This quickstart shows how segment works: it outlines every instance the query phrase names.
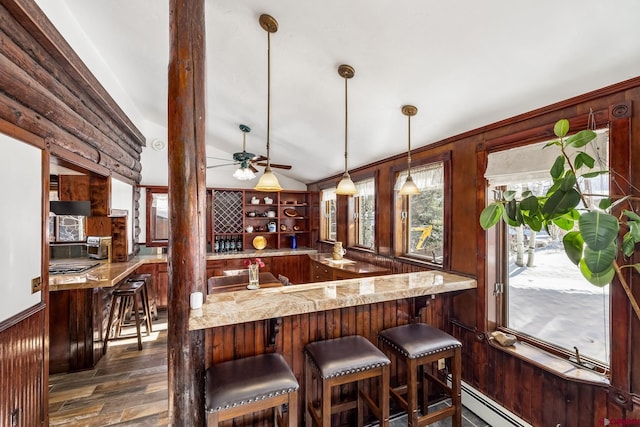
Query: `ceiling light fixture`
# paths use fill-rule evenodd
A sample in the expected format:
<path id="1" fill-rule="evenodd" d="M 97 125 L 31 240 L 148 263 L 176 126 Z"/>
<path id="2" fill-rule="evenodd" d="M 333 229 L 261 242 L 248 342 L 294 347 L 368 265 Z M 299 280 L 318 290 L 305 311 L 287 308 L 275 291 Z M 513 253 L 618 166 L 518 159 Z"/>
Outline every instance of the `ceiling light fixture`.
<path id="1" fill-rule="evenodd" d="M 347 85 L 348 79 L 352 78 L 355 73 L 354 68 L 348 65 L 343 64 L 338 67 L 338 74 L 344 78 L 345 86 L 345 152 L 344 156 L 345 160 L 345 170 L 343 176 L 336 189 L 335 194 L 340 195 L 346 195 L 351 196 L 356 194 L 357 190 L 348 172 L 348 94 Z"/>
<path id="2" fill-rule="evenodd" d="M 267 162 L 264 173 L 260 178 L 255 188 L 256 191 L 273 192 L 281 191 L 282 189 L 275 174 L 272 172 L 270 164 L 270 67 L 270 34 L 275 33 L 278 29 L 278 23 L 274 18 L 266 14 L 262 14 L 259 19 L 260 26 L 267 32 L 267 39 L 268 43 L 267 54 L 268 59 L 267 64 L 267 128 L 266 151 Z"/>
<path id="3" fill-rule="evenodd" d="M 408 117 L 408 157 L 407 155 L 408 163 L 408 174 L 404 184 L 401 188 L 399 192 L 400 195 L 413 195 L 421 193 L 419 189 L 415 184 L 411 175 L 411 117 L 417 113 L 417 107 L 410 105 L 406 105 L 402 107 L 402 113 Z"/>
<path id="4" fill-rule="evenodd" d="M 241 160 L 239 168 L 234 172 L 233 177 L 240 180 L 250 180 L 255 178 L 255 174 L 250 168 L 250 161 L 243 157 L 243 160 Z M 241 153 L 246 153 L 246 157 L 247 156 L 254 157 L 253 153 L 247 153 L 246 151 L 246 134 L 251 131 L 250 127 L 249 127 L 240 123 L 239 127 L 243 134 L 243 152 Z"/>

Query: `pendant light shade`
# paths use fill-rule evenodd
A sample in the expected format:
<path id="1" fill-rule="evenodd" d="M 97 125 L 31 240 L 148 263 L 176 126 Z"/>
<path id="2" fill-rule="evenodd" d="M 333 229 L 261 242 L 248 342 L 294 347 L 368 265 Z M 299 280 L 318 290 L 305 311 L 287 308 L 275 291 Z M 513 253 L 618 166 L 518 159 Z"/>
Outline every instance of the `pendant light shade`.
<path id="1" fill-rule="evenodd" d="M 260 16 L 259 21 L 261 26 L 267 33 L 268 48 L 267 51 L 267 127 L 266 154 L 266 165 L 264 173 L 260 178 L 255 188 L 256 191 L 273 192 L 277 192 L 282 190 L 277 178 L 271 169 L 270 162 L 270 68 L 270 35 L 278 30 L 278 23 L 274 18 L 266 14 Z"/>
<path id="2" fill-rule="evenodd" d="M 344 195 L 351 196 L 356 194 L 357 190 L 348 172 L 348 94 L 347 85 L 348 79 L 352 78 L 355 73 L 354 68 L 348 65 L 343 64 L 338 67 L 338 74 L 344 78 L 345 86 L 345 133 L 344 137 L 345 141 L 345 152 L 344 156 L 345 160 L 345 170 L 343 176 L 336 189 L 336 195 Z"/>
<path id="3" fill-rule="evenodd" d="M 411 117 L 417 113 L 417 107 L 410 105 L 406 105 L 402 107 L 402 113 L 407 116 L 408 120 L 408 157 L 407 155 L 408 163 L 408 174 L 404 184 L 401 188 L 399 192 L 400 195 L 415 195 L 420 193 L 419 189 L 414 182 L 411 173 Z"/>

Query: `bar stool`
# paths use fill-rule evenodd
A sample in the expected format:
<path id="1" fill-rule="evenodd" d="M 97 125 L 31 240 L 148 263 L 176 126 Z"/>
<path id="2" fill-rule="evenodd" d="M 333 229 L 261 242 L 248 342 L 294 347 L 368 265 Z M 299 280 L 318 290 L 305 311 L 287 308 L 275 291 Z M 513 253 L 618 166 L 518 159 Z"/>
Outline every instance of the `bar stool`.
<path id="1" fill-rule="evenodd" d="M 408 425 L 412 427 L 425 426 L 452 416 L 452 427 L 461 427 L 461 349 L 462 345 L 457 339 L 438 329 L 423 323 L 415 323 L 395 327 L 381 331 L 378 336 L 379 343 L 387 355 L 395 355 L 397 360 L 403 359 L 406 366 L 407 377 L 405 384 L 390 389 L 390 393 L 394 398 L 407 413 Z M 428 380 L 440 386 L 451 399 L 451 406 L 428 414 L 429 394 Z M 425 365 L 437 363 L 442 358 L 450 359 L 452 379 L 451 387 L 434 374 L 425 370 Z M 418 370 L 421 371 L 423 402 L 421 417 L 418 413 Z M 406 392 L 406 400 L 402 397 Z"/>
<path id="2" fill-rule="evenodd" d="M 129 282 L 125 281 L 118 285 L 113 291 L 110 311 L 103 348 L 103 354 L 107 353 L 106 352 L 114 317 L 117 305 L 118 307 L 118 318 L 116 324 L 116 330 L 112 339 L 127 338 L 121 336 L 121 329 L 125 322 L 127 312 L 133 309 L 138 342 L 138 350 L 142 350 L 141 329 L 141 324 L 142 320 L 138 308 L 140 304 L 142 306 L 147 335 L 150 335 L 151 329 L 151 320 L 148 305 L 144 303 L 145 286 L 145 282 L 141 281 Z"/>
<path id="3" fill-rule="evenodd" d="M 328 340 L 309 343 L 305 347 L 305 423 L 306 427 L 312 427 L 314 423 L 319 426 L 326 427 L 331 426 L 331 414 L 357 408 L 357 426 L 363 426 L 363 401 L 368 405 L 383 427 L 389 426 L 389 394 L 390 360 L 375 346 L 364 337 L 355 335 Z M 356 399 L 348 402 L 332 405 L 331 392 L 333 387 L 357 381 L 358 389 Z M 378 390 L 379 398 L 377 404 L 363 389 L 362 380 L 368 378 L 378 378 L 380 382 Z M 320 407 L 316 408 L 314 404 L 312 381 L 315 375 L 321 391 L 319 398 Z"/>
<path id="4" fill-rule="evenodd" d="M 152 284 L 153 277 L 152 274 L 146 273 L 142 273 L 140 274 L 135 274 L 130 276 L 125 280 L 128 282 L 143 281 L 145 282 L 144 291 L 144 298 L 148 307 L 148 309 L 152 316 L 153 321 L 158 319 L 157 300 Z M 152 325 L 150 325 L 151 329 L 152 332 Z"/>
<path id="5" fill-rule="evenodd" d="M 299 385 L 295 376 L 282 356 L 276 353 L 269 353 L 215 364 L 206 371 L 205 386 L 205 409 L 208 414 L 207 426 L 218 426 L 220 422 L 231 419 L 265 409 L 274 408 L 275 424 L 282 427 L 286 425 L 296 427 L 298 423 L 298 393 Z M 286 403 L 288 407 L 288 422 L 285 424 L 281 406 Z"/>

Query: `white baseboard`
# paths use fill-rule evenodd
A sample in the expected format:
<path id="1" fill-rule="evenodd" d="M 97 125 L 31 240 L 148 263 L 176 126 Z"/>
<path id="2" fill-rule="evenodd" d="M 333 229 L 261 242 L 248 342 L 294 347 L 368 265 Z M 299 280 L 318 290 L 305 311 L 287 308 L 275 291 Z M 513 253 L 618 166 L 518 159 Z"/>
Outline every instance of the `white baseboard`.
<path id="1" fill-rule="evenodd" d="M 534 427 L 522 419 L 463 381 L 462 384 L 462 402 L 464 406 L 477 415 L 493 427 Z"/>

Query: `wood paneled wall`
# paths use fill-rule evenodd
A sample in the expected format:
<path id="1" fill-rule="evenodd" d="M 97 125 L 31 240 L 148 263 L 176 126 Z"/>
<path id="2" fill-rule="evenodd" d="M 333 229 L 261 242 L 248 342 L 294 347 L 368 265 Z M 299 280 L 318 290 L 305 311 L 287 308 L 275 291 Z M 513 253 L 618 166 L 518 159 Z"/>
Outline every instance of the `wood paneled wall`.
<path id="1" fill-rule="evenodd" d="M 40 304 L 0 323 L 0 426 L 36 426 L 41 425 L 47 405 L 44 401 L 43 391 L 47 375 L 44 371 L 44 340 L 43 331 L 45 327 L 45 304 Z"/>
<path id="2" fill-rule="evenodd" d="M 572 129 L 584 129 L 589 111 L 594 111 L 600 126 L 610 125 L 612 145 L 611 151 L 614 165 L 636 189 L 640 187 L 640 170 L 636 166 L 640 160 L 640 76 L 632 79 L 430 144 L 413 150 L 411 159 L 416 162 L 447 152 L 451 152 L 453 222 L 451 226 L 451 271 L 477 278 L 478 289 L 453 298 L 452 311 L 446 314 L 467 327 L 471 338 L 465 336 L 464 356 L 467 361 L 462 378 L 535 425 L 591 425 L 600 418 L 638 417 L 640 401 L 640 321 L 631 314 L 627 299 L 619 286 L 613 285 L 611 293 L 611 386 L 605 389 L 569 382 L 537 368 L 533 364 L 513 358 L 473 339 L 475 335 L 481 336 L 495 326 L 496 302 L 487 278 L 495 263 L 486 250 L 486 233 L 480 228 L 478 218 L 486 202 L 483 155 L 489 144 L 498 144 L 506 148 L 529 142 L 553 139 L 552 125 L 562 117 L 572 120 Z M 377 172 L 377 212 L 381 213 L 376 219 L 377 254 L 347 248 L 349 257 L 388 267 L 395 273 L 411 271 L 420 267 L 393 256 L 393 193 L 391 186 L 394 181 L 392 170 L 403 167 L 407 155 L 398 155 L 350 171 L 354 180 Z M 346 197 L 339 197 L 337 203 L 338 233 L 337 240 L 346 241 L 348 234 Z M 336 185 L 341 176 L 337 175 L 308 185 L 310 192 Z M 534 387 L 528 396 L 519 389 L 515 400 L 512 392 L 516 386 L 514 376 L 520 387 Z M 587 408 L 589 423 L 580 423 L 586 417 L 575 412 L 578 407 Z M 324 242 L 317 242 L 318 251 L 327 251 L 332 247 Z M 640 298 L 640 288 L 636 283 L 634 290 L 636 298 Z M 631 282 L 638 282 L 638 274 L 633 274 Z M 623 144 L 616 144 L 623 139 L 628 140 Z M 546 414 L 550 409 L 554 417 Z"/>
<path id="3" fill-rule="evenodd" d="M 387 328 L 408 323 L 417 316 L 422 321 L 446 330 L 449 325 L 449 318 L 447 313 L 451 313 L 452 295 L 438 295 L 434 298 L 408 299 L 293 316 L 283 317 L 273 346 L 267 344 L 268 320 L 206 330 L 205 345 L 207 352 L 207 366 L 224 361 L 269 352 L 277 352 L 283 354 L 301 386 L 299 393 L 299 414 L 303 414 L 304 390 L 303 382 L 304 346 L 310 342 L 357 334 L 362 335 L 373 343 L 377 343 L 377 332 Z M 236 426 L 272 426 L 269 414 L 259 414 L 254 416 L 247 416 L 236 422 Z M 332 426 L 349 425 L 354 415 L 346 413 L 340 417 L 336 415 L 332 421 Z M 351 385 L 335 389 L 334 398 L 339 399 L 350 395 L 354 390 Z M 398 369 L 397 364 L 392 363 L 392 380 L 399 375 L 404 375 L 403 368 Z"/>

